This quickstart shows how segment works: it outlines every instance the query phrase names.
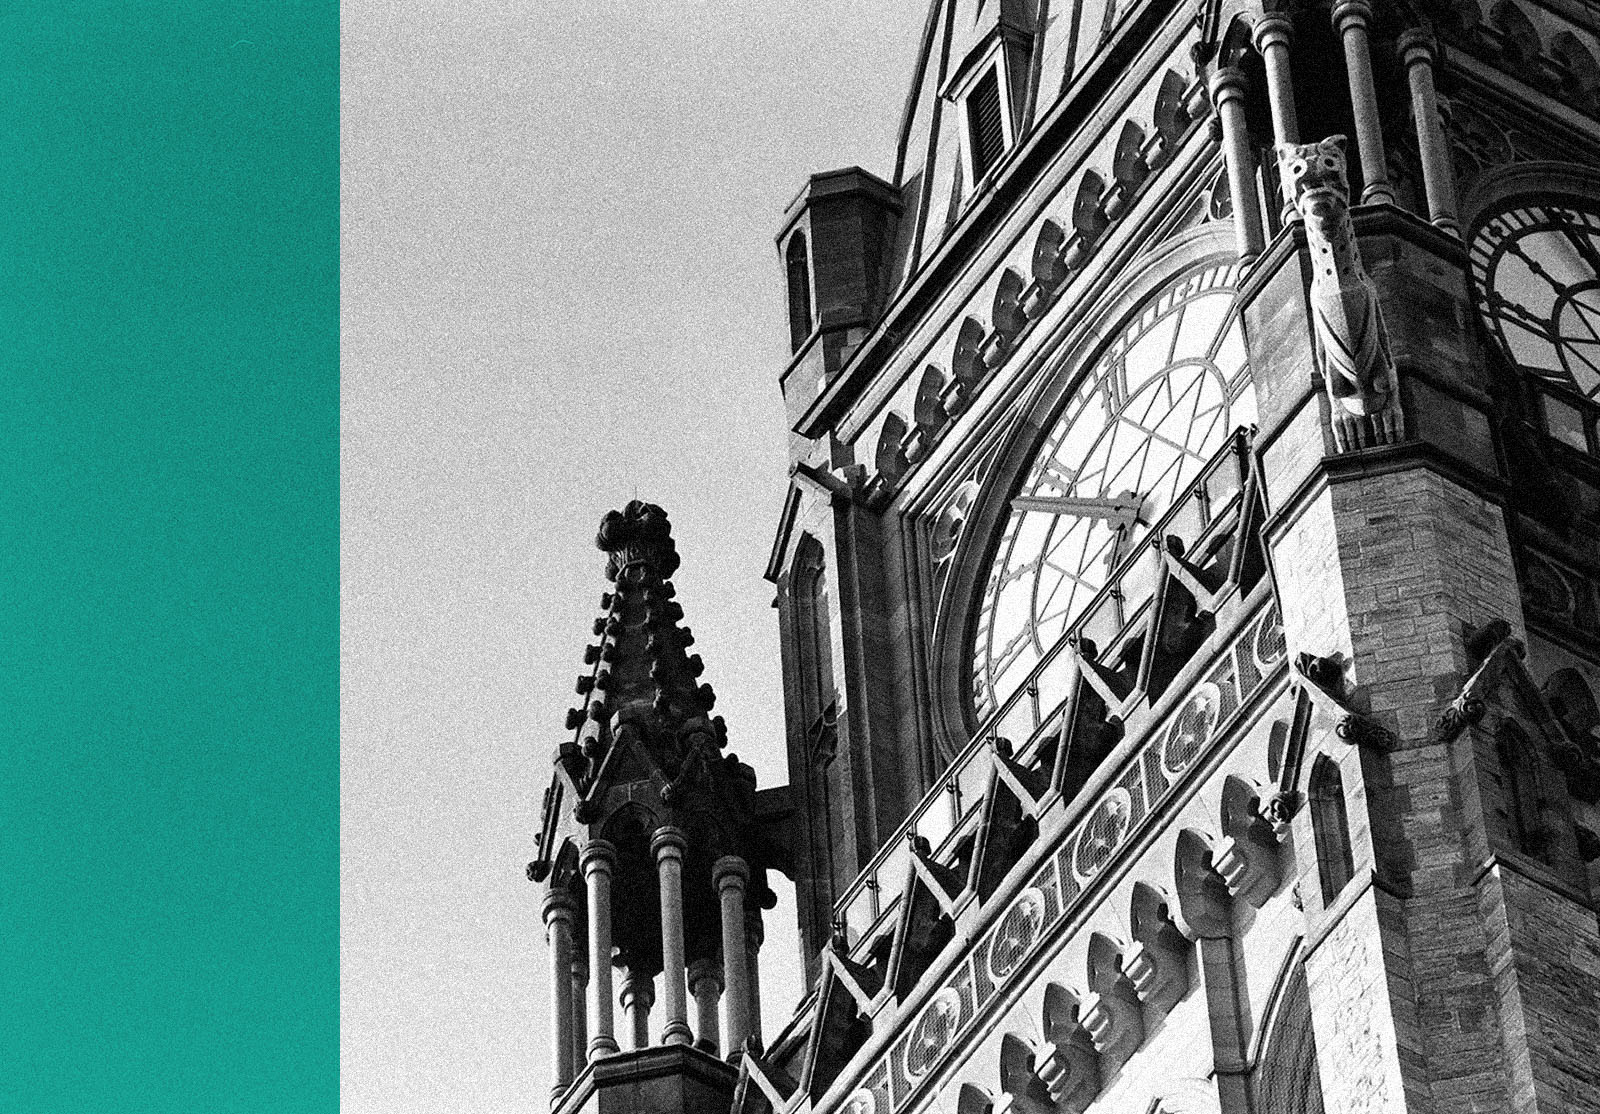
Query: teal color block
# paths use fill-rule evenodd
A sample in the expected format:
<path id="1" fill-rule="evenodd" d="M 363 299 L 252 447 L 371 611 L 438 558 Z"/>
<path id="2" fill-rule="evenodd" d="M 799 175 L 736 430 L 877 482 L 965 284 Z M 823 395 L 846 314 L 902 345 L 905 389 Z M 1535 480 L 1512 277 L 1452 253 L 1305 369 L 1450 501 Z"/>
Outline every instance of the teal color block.
<path id="1" fill-rule="evenodd" d="M 0 632 L 0 1111 L 330 1111 L 337 1108 L 338 948 L 338 11 L 333 3 L 23 3 L 0 19 Z"/>

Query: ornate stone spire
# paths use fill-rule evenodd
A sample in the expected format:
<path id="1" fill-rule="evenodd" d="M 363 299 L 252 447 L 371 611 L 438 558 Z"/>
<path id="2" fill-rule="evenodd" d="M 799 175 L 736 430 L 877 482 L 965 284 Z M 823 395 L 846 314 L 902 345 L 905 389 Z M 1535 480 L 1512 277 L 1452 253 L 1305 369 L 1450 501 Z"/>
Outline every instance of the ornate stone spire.
<path id="1" fill-rule="evenodd" d="M 545 795 L 538 856 L 529 866 L 529 877 L 563 893 L 546 904 L 557 912 L 550 937 L 575 933 L 560 920 L 569 906 L 583 911 L 589 933 L 587 1046 L 590 1060 L 618 1054 L 610 1006 L 612 964 L 624 968 L 624 1000 L 635 1048 L 643 1047 L 651 1006 L 660 1003 L 664 1043 L 714 1050 L 722 1038 L 735 1050 L 751 1032 L 756 1009 L 754 983 L 747 973 L 747 924 L 773 902 L 764 872 L 777 865 L 770 834 L 763 831 L 775 807 L 757 800 L 754 771 L 725 750 L 728 736 L 722 719 L 710 715 L 716 696 L 700 678 L 704 670 L 670 578 L 680 565 L 666 513 L 657 505 L 635 501 L 603 517 L 595 541 L 606 557 L 607 591 L 603 593 L 576 687 L 580 700 L 565 719 L 569 735 L 555 748 L 555 779 Z M 703 1020 L 715 1016 L 716 996 L 727 986 L 728 1033 Z M 700 1033 L 687 1024 L 687 972 L 692 968 Z M 576 1043 L 571 1033 L 555 1042 L 564 1049 Z"/>

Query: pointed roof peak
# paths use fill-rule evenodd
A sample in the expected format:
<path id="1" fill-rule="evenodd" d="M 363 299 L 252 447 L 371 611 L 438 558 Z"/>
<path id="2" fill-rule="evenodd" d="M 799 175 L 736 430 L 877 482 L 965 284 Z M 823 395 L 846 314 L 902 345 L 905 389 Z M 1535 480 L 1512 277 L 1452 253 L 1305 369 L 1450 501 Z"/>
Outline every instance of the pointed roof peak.
<path id="1" fill-rule="evenodd" d="M 596 539 L 597 547 L 609 555 L 606 571 L 607 579 L 625 586 L 667 581 L 680 565 L 666 511 L 658 505 L 634 499 L 621 511 L 612 510 L 602 518 Z"/>

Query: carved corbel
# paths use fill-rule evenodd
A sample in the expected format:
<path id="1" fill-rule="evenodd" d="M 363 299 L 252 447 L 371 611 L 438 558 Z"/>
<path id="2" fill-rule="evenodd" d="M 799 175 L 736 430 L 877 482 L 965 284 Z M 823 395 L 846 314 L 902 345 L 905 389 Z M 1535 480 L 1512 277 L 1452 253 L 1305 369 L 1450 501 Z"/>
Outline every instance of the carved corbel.
<path id="1" fill-rule="evenodd" d="M 1261 807 L 1261 816 L 1272 828 L 1276 837 L 1281 839 L 1288 830 L 1293 817 L 1299 810 L 1303 801 L 1302 794 L 1296 789 L 1278 789 L 1263 801 Z"/>
<path id="2" fill-rule="evenodd" d="M 1004 362 L 1011 350 L 1012 340 L 1002 332 L 994 331 L 986 338 L 979 350 L 978 357 L 985 370 L 991 372 L 999 368 Z"/>
<path id="3" fill-rule="evenodd" d="M 1243 837 L 1229 836 L 1220 841 L 1214 854 L 1214 867 L 1223 880 L 1231 896 L 1244 899 L 1257 908 L 1261 908 L 1277 889 L 1282 877 L 1276 847 L 1264 846 L 1257 840 L 1247 835 Z"/>
<path id="4" fill-rule="evenodd" d="M 1082 1020 L 1078 1001 L 1071 991 L 1056 982 L 1046 985 L 1043 1007 L 1043 1039 L 1034 1056 L 1034 1071 L 1058 1111 L 1081 1112 L 1091 1104 L 1101 1087 L 1100 1057 Z"/>
<path id="5" fill-rule="evenodd" d="M 1335 659 L 1302 652 L 1296 659 L 1295 668 L 1302 678 L 1298 689 L 1310 702 L 1315 712 L 1334 723 L 1336 736 L 1347 743 L 1380 751 L 1392 750 L 1399 743 L 1392 732 L 1368 715 L 1348 706 L 1350 697 L 1343 678 L 1343 666 Z"/>
<path id="6" fill-rule="evenodd" d="M 1157 926 L 1136 940 L 1123 954 L 1123 968 L 1139 999 L 1146 1007 L 1163 1012 L 1169 1010 L 1189 992 L 1188 959 L 1189 943 L 1169 918 L 1162 918 Z"/>
<path id="7" fill-rule="evenodd" d="M 1052 1051 L 1046 1043 L 1035 1048 L 1014 1033 L 1007 1033 L 1001 1039 L 999 1077 L 1001 1093 L 994 1103 L 990 1114 L 1054 1114 L 1055 1097 L 1040 1073 L 1049 1071 Z"/>
<path id="8" fill-rule="evenodd" d="M 1092 993 L 1085 999 L 1083 1024 L 1098 1052 L 1114 1061 L 1124 1061 L 1136 1051 L 1144 1038 L 1143 1020 L 1136 997 Z"/>
<path id="9" fill-rule="evenodd" d="M 1522 641 L 1507 634 L 1489 651 L 1478 668 L 1468 679 L 1457 696 L 1440 714 L 1435 722 L 1434 735 L 1436 741 L 1447 742 L 1457 737 L 1470 725 L 1479 722 L 1486 712 L 1489 698 L 1503 685 L 1510 670 L 1525 657 L 1526 650 Z"/>
<path id="10" fill-rule="evenodd" d="M 1145 1033 L 1143 1016 L 1135 989 L 1121 967 L 1120 949 L 1109 937 L 1098 933 L 1091 937 L 1088 960 L 1089 982 L 1093 992 L 1083 1001 L 1082 1023 L 1102 1057 L 1116 1064 L 1126 1061 L 1143 1043 Z"/>

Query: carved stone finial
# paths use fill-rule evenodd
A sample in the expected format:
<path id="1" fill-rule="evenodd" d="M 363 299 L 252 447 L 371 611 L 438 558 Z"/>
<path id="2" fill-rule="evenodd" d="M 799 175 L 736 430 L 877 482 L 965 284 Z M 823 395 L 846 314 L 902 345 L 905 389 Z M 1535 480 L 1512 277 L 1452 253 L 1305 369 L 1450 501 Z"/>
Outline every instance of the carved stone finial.
<path id="1" fill-rule="evenodd" d="M 606 572 L 608 579 L 616 581 L 625 577 L 636 583 L 666 580 L 678 569 L 679 563 L 666 512 L 656 505 L 633 499 L 621 512 L 609 511 L 602 520 L 596 539 L 597 547 L 610 554 Z"/>
<path id="2" fill-rule="evenodd" d="M 1373 446 L 1398 443 L 1405 434 L 1396 372 L 1375 286 L 1362 264 L 1351 218 L 1344 136 L 1334 136 L 1312 144 L 1279 144 L 1277 150 L 1282 175 L 1293 188 L 1297 210 L 1301 213 L 1314 266 L 1309 301 L 1317 348 L 1317 362 L 1330 401 L 1332 433 L 1337 453 Z"/>

